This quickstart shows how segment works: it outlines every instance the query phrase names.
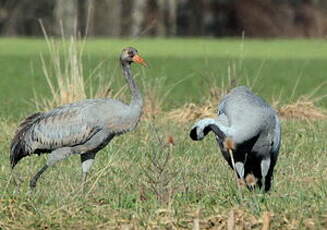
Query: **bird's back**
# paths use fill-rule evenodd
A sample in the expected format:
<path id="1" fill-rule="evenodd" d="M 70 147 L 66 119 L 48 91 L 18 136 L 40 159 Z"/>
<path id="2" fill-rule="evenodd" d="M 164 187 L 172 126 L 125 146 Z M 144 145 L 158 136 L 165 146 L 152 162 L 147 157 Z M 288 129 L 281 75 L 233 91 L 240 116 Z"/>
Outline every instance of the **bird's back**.
<path id="1" fill-rule="evenodd" d="M 127 105 L 117 100 L 103 99 L 89 99 L 80 102 L 64 105 L 42 114 L 40 119 L 34 124 L 32 129 L 29 130 L 31 141 L 38 145 L 32 148 L 44 148 L 53 149 L 60 146 L 73 146 L 78 144 L 82 144 L 86 141 L 100 129 L 107 129 L 113 133 L 117 132 L 114 128 L 116 122 L 129 110 Z"/>
<path id="2" fill-rule="evenodd" d="M 104 99 L 89 99 L 83 101 L 64 105 L 47 112 L 33 114 L 24 120 L 20 125 L 12 141 L 11 148 L 11 158 L 12 166 L 14 166 L 21 158 L 34 152 L 50 152 L 50 151 L 60 147 L 74 146 L 83 144 L 99 131 L 104 129 L 108 130 L 108 134 L 114 134 L 117 130 L 114 129 L 116 126 L 114 122 L 119 121 L 122 115 L 126 113 L 128 109 L 128 105 L 116 100 Z"/>
<path id="3" fill-rule="evenodd" d="M 276 123 L 275 119 L 276 113 L 262 98 L 257 96 L 248 88 L 244 86 L 241 86 L 234 89 L 222 99 L 218 109 L 220 113 L 226 114 L 230 125 L 238 135 L 241 140 L 246 140 L 247 136 L 254 136 L 260 132 L 265 131 L 269 132 L 269 129 L 273 129 Z"/>

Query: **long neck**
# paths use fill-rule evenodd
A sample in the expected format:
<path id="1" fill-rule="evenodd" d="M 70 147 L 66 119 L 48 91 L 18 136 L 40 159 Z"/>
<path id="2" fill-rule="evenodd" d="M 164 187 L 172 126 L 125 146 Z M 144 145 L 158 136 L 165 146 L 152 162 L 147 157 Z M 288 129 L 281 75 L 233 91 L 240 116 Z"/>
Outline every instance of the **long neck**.
<path id="1" fill-rule="evenodd" d="M 144 107 L 143 106 L 143 99 L 140 91 L 136 84 L 136 83 L 132 75 L 131 68 L 131 64 L 129 63 L 121 63 L 122 65 L 123 73 L 125 77 L 132 94 L 132 99 L 130 105 L 132 106 L 136 106 L 140 108 Z"/>

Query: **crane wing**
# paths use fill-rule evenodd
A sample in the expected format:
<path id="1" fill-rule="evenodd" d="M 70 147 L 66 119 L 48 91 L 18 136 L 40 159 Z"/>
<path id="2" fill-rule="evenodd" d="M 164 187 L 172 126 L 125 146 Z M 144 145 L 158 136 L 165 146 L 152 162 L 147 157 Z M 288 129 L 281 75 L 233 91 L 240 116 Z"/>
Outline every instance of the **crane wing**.
<path id="1" fill-rule="evenodd" d="M 54 149 L 58 147 L 69 146 L 73 146 L 85 143 L 88 140 L 96 133 L 100 130 L 96 123 L 91 124 L 87 120 L 85 111 L 88 107 L 87 104 L 71 104 L 69 105 L 63 106 L 46 113 L 43 113 L 41 118 L 33 125 L 29 131 L 29 135 L 28 135 L 32 150 L 33 149 L 40 149 L 49 150 Z"/>

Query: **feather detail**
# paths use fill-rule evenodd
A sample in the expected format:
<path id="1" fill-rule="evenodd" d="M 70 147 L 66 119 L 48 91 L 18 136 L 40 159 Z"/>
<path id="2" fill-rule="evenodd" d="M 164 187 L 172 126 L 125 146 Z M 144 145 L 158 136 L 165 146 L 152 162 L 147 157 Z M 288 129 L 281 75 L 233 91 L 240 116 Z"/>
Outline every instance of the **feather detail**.
<path id="1" fill-rule="evenodd" d="M 90 124 L 85 117 L 85 113 L 84 108 L 78 107 L 62 107 L 52 111 L 48 112 L 44 117 L 45 118 L 41 120 L 36 124 L 35 124 L 31 133 L 30 138 L 31 145 L 33 149 L 47 149 L 51 150 L 59 147 L 72 146 L 83 144 L 99 131 L 99 124 Z"/>
<path id="2" fill-rule="evenodd" d="M 27 145 L 25 141 L 25 137 L 26 133 L 30 130 L 32 126 L 40 120 L 42 116 L 42 113 L 35 113 L 25 119 L 19 126 L 11 143 L 11 148 L 10 160 L 11 166 L 13 169 L 18 162 L 20 160 L 24 157 L 29 155 L 33 152 L 29 145 Z"/>

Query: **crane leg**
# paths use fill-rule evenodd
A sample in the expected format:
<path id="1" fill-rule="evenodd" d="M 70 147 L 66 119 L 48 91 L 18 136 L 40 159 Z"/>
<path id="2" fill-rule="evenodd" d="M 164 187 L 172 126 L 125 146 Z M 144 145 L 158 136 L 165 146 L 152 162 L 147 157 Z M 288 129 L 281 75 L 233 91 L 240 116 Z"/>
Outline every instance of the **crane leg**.
<path id="1" fill-rule="evenodd" d="M 31 189 L 35 188 L 38 180 L 41 175 L 50 167 L 52 166 L 59 161 L 64 159 L 66 158 L 73 153 L 72 149 L 70 147 L 66 147 L 64 148 L 57 149 L 53 151 L 49 154 L 49 155 L 47 163 L 34 175 L 30 181 L 30 185 Z"/>
<path id="2" fill-rule="evenodd" d="M 80 146 L 76 146 L 74 147 L 74 151 L 81 154 L 82 174 L 82 180 L 83 190 L 84 192 L 85 187 L 85 183 L 90 169 L 93 164 L 95 157 L 96 153 L 101 149 L 107 145 L 114 136 L 115 135 L 108 135 L 106 131 L 101 131 L 96 134 L 87 142 Z"/>
<path id="3" fill-rule="evenodd" d="M 267 191 L 266 186 L 266 180 L 270 180 L 270 178 L 267 178 L 267 175 L 270 168 L 271 162 L 270 158 L 265 158 L 267 159 L 263 159 L 260 164 L 261 168 L 262 184 L 265 188 L 265 191 Z M 270 184 L 270 181 L 269 182 Z"/>
<path id="4" fill-rule="evenodd" d="M 96 153 L 94 152 L 89 152 L 81 155 L 82 172 L 83 173 L 82 177 L 83 189 L 88 175 L 88 173 L 94 161 Z"/>
<path id="5" fill-rule="evenodd" d="M 229 148 L 228 151 L 229 153 L 232 166 L 233 169 L 235 173 L 236 181 L 238 189 L 240 190 L 241 187 L 239 186 L 241 186 L 238 179 L 238 176 L 239 172 L 238 174 L 234 159 L 233 154 L 233 152 L 231 148 Z"/>
<path id="6" fill-rule="evenodd" d="M 103 132 L 99 132 L 95 135 L 87 142 L 80 146 L 73 147 L 75 148 L 73 149 L 81 154 L 81 158 L 83 177 L 83 183 L 85 182 L 88 174 L 88 172 L 92 165 L 94 161 L 96 153 L 101 149 L 107 145 L 114 136 L 115 135 L 110 135 L 108 136 L 106 132 L 102 131 Z"/>

